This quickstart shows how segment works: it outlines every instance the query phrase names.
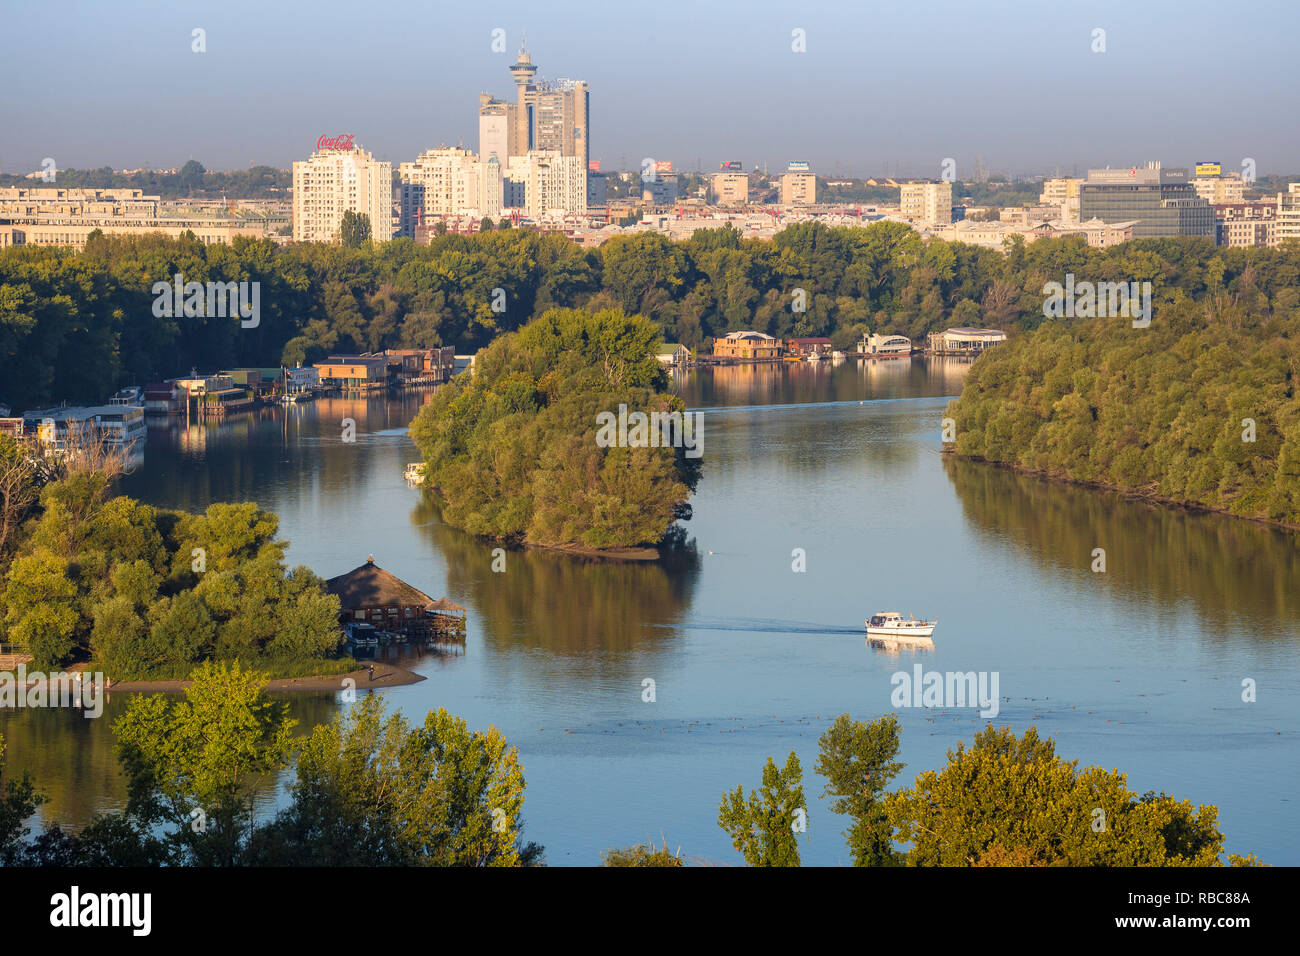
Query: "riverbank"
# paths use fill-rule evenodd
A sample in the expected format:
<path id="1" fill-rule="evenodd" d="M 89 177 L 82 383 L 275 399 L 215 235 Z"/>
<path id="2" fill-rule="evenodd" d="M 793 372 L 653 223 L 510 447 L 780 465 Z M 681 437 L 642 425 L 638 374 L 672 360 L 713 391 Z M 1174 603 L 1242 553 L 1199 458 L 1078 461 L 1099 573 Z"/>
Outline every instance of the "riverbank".
<path id="1" fill-rule="evenodd" d="M 1300 524 L 1238 514 L 1229 510 L 1208 505 L 1204 503 L 1169 497 L 1150 492 L 1135 491 L 1109 482 L 1075 479 L 1063 474 L 1030 468 L 1014 463 L 998 461 L 977 456 L 961 455 L 945 447 L 940 453 L 946 458 L 971 462 L 993 466 L 1040 480 L 1113 493 L 1131 501 L 1140 501 L 1197 514 L 1215 514 L 1280 530 L 1300 532 Z"/>
<path id="2" fill-rule="evenodd" d="M 375 690 L 414 684 L 426 680 L 424 676 L 392 664 L 376 662 L 372 670 L 362 667 L 347 673 L 271 679 L 264 689 L 274 692 L 336 692 L 344 689 Z M 193 683 L 186 678 L 147 681 L 109 681 L 107 688 L 108 692 L 139 693 L 180 693 Z M 88 665 L 80 664 L 69 667 L 65 673 L 88 672 Z M 350 678 L 352 685 L 344 683 Z M 31 685 L 33 680 L 29 679 L 27 685 Z"/>

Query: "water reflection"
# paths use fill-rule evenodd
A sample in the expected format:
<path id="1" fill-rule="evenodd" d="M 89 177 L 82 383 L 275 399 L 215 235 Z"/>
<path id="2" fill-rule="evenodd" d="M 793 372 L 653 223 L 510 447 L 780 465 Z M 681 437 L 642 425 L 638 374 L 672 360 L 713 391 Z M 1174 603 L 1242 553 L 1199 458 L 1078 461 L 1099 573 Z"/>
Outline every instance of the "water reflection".
<path id="1" fill-rule="evenodd" d="M 917 356 L 903 358 L 847 360 L 842 362 L 798 362 L 721 366 L 690 370 L 674 377 L 675 387 L 691 408 L 870 400 L 876 399 L 932 397 L 956 395 L 971 363 L 969 358 Z"/>
<path id="2" fill-rule="evenodd" d="M 87 824 L 96 812 L 122 809 L 126 800 L 126 781 L 120 769 L 112 725 L 126 710 L 131 694 L 109 694 L 100 717 L 87 720 L 80 711 L 56 708 L 0 709 L 0 732 L 6 743 L 6 775 L 12 780 L 29 771 L 37 788 L 47 799 L 38 810 L 38 822 L 55 822 L 75 828 Z M 289 703 L 289 715 L 298 721 L 294 736 L 305 735 L 317 724 L 331 720 L 339 708 L 335 694 L 299 693 L 275 696 L 275 700 Z M 283 789 L 269 779 L 261 781 L 254 789 L 254 805 L 265 810 L 283 799 Z"/>
<path id="3" fill-rule="evenodd" d="M 699 557 L 690 546 L 673 552 L 660 561 L 608 561 L 530 549 L 507 551 L 505 572 L 492 571 L 494 542 L 482 540 L 441 523 L 436 504 L 426 495 L 412 512 L 412 522 L 447 563 L 447 590 L 458 601 L 472 606 L 472 626 L 487 647 L 503 655 L 513 650 L 544 650 L 551 654 L 588 661 L 600 673 L 621 673 L 630 653 L 658 653 L 681 638 L 678 625 L 688 613 L 700 571 Z"/>
<path id="4" fill-rule="evenodd" d="M 1153 599 L 1170 609 L 1190 603 L 1208 626 L 1203 633 L 1212 639 L 1231 625 L 1251 624 L 1252 637 L 1267 637 L 1288 631 L 1300 614 L 1300 550 L 1294 533 L 1220 515 L 1192 514 L 1178 509 L 1129 500 L 1117 495 L 1027 476 L 989 464 L 943 457 L 944 467 L 969 522 L 984 535 L 1001 540 L 1009 537 L 1031 551 L 1037 560 L 1071 572 L 1090 567 L 1094 547 L 1106 551 L 1106 583 L 1130 596 Z"/>

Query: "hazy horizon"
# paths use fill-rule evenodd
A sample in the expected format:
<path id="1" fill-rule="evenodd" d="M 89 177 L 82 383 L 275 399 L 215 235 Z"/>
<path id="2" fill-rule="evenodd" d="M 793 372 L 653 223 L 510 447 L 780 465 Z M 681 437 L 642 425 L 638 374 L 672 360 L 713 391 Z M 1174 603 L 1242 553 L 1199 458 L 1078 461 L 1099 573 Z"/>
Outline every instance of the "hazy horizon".
<path id="1" fill-rule="evenodd" d="M 1300 23 L 1300 9 L 1271 1 L 1252 6 L 1250 23 L 1227 7 L 1159 1 L 1138 10 L 1117 2 L 1098 2 L 1081 11 L 1010 4 L 988 11 L 945 0 L 925 9 L 791 9 L 766 0 L 743 6 L 551 7 L 509 2 L 488 9 L 435 9 L 405 0 L 374 10 L 334 1 L 279 7 L 239 0 L 174 5 L 148 0 L 117 8 L 70 0 L 5 4 L 0 51 L 12 77 L 0 98 L 0 171 L 27 174 L 51 156 L 59 168 L 171 168 L 194 158 L 212 170 L 263 164 L 283 168 L 310 155 L 319 136 L 350 133 L 378 158 L 398 164 L 433 146 L 462 144 L 476 151 L 478 93 L 515 99 L 509 72 L 524 32 L 540 77 L 585 79 L 591 86 L 591 156 L 608 168 L 637 168 L 644 157 L 672 160 L 678 169 L 713 171 L 723 159 L 779 170 L 790 160 L 807 160 L 821 176 L 938 176 L 943 158 L 954 157 L 958 179 L 972 179 L 977 155 L 988 171 L 1017 177 L 1159 161 L 1176 168 L 1213 160 L 1234 171 L 1249 156 L 1262 176 L 1300 170 L 1300 131 L 1287 119 L 1300 70 L 1286 48 Z M 206 30 L 206 53 L 191 51 L 193 28 Z M 794 29 L 805 30 L 806 53 L 792 52 Z M 505 30 L 505 52 L 492 52 L 493 29 Z M 1093 53 L 1095 28 L 1105 29 L 1105 53 Z"/>

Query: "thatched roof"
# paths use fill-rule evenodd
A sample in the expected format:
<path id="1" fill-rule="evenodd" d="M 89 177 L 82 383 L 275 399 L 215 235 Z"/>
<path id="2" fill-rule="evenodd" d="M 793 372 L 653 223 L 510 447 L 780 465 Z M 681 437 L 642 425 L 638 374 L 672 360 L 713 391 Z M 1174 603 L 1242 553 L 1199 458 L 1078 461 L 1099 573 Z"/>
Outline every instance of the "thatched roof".
<path id="1" fill-rule="evenodd" d="M 465 608 L 444 597 L 434 602 L 430 605 L 430 609 L 436 611 L 441 611 L 464 612 Z"/>
<path id="2" fill-rule="evenodd" d="M 342 575 L 329 579 L 325 582 L 328 590 L 339 597 L 341 608 L 347 609 L 387 605 L 429 607 L 435 604 L 434 599 L 376 565 L 371 557 L 366 564 Z"/>

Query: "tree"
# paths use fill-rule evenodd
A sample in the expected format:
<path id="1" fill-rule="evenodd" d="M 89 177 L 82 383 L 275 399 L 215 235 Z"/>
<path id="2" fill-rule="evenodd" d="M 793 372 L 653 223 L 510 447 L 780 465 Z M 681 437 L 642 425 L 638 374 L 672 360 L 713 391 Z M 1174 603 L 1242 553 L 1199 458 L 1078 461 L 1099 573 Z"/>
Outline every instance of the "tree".
<path id="1" fill-rule="evenodd" d="M 124 715 L 114 724 L 121 762 L 128 778 L 127 814 L 153 830 L 161 831 L 174 861 L 198 865 L 234 865 L 240 862 L 253 826 L 253 791 L 283 770 L 291 750 L 291 731 L 295 722 L 287 716 L 288 704 L 273 704 L 264 693 L 266 679 L 257 672 L 242 670 L 238 662 L 232 665 L 205 663 L 195 670 L 181 702 L 172 703 L 162 695 L 133 696 Z"/>
<path id="2" fill-rule="evenodd" d="M 886 814 L 900 841 L 912 844 L 907 854 L 907 865 L 1205 866 L 1218 864 L 1224 838 L 1216 828 L 1217 808 L 1205 805 L 1194 811 L 1190 803 L 1151 793 L 1139 797 L 1125 787 L 1125 774 L 1096 767 L 1077 770 L 1077 761 L 1067 762 L 1056 756 L 1052 739 L 1040 739 L 1032 726 L 1019 740 L 1011 729 L 989 727 L 977 733 L 971 749 L 959 743 L 942 769 L 919 774 L 913 787 L 891 794 L 886 801 Z"/>
<path id="3" fill-rule="evenodd" d="M 18 527 L 32 511 L 39 496 L 40 483 L 37 463 L 18 443 L 8 436 L 0 436 L 0 563 L 6 558 Z"/>
<path id="4" fill-rule="evenodd" d="M 371 694 L 330 724 L 316 727 L 300 748 L 291 804 L 258 839 L 258 860 L 269 865 L 515 866 L 539 863 L 543 848 L 519 840 L 525 784 L 516 749 L 508 746 L 497 729 L 470 732 L 465 722 L 442 709 L 428 714 L 422 726 L 412 728 L 400 714 L 386 715 L 381 698 Z"/>
<path id="5" fill-rule="evenodd" d="M 761 787 L 746 799 L 742 787 L 724 795 L 719 806 L 719 826 L 732 837 L 733 845 L 750 866 L 777 867 L 800 866 L 800 858 L 797 834 L 801 825 L 806 830 L 807 815 L 802 784 L 802 772 L 796 752 L 791 751 L 784 767 L 779 769 L 769 756 L 763 770 Z"/>
<path id="6" fill-rule="evenodd" d="M 359 249 L 371 236 L 371 224 L 368 214 L 359 214 L 351 210 L 346 210 L 343 214 L 340 225 L 340 241 L 344 248 L 353 249 Z"/>
<path id="7" fill-rule="evenodd" d="M 853 721 L 847 713 L 836 718 L 819 740 L 819 756 L 815 771 L 827 779 L 824 794 L 836 798 L 831 805 L 833 812 L 849 815 L 852 822 L 846 835 L 855 866 L 891 865 L 899 861 L 893 847 L 892 833 L 882 799 L 886 785 L 905 765 L 895 759 L 899 751 L 900 731 L 897 716 L 890 714 L 871 722 Z"/>
<path id="8" fill-rule="evenodd" d="M 25 821 L 33 815 L 43 800 L 26 772 L 19 780 L 7 779 L 5 775 L 5 739 L 0 735 L 0 865 L 13 865 L 19 860 L 23 850 L 23 839 L 25 832 Z"/>
<path id="9" fill-rule="evenodd" d="M 195 160 L 191 159 L 182 166 L 177 175 L 177 184 L 187 195 L 191 195 L 196 191 L 202 191 L 206 171 L 203 165 Z"/>

